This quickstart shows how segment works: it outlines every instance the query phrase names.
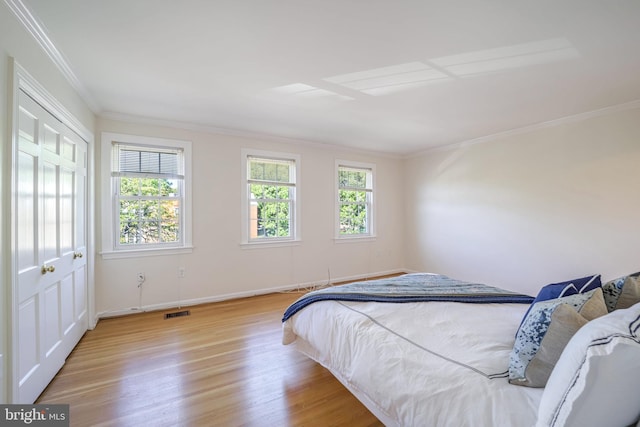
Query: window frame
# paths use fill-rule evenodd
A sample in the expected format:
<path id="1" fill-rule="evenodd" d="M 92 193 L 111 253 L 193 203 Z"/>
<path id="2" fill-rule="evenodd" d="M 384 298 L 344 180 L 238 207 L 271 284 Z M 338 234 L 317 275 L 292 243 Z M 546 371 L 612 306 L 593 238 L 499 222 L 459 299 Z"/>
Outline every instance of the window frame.
<path id="1" fill-rule="evenodd" d="M 253 247 L 298 245 L 301 241 L 301 164 L 301 157 L 299 154 L 243 148 L 241 154 L 241 246 L 247 248 Z M 274 161 L 280 161 L 292 163 L 294 170 L 291 174 L 294 180 L 292 183 L 287 183 L 293 190 L 293 196 L 290 200 L 290 224 L 291 236 L 285 237 L 268 237 L 252 238 L 250 233 L 251 227 L 250 208 L 252 201 L 249 187 L 252 181 L 249 176 L 249 160 L 253 158 Z"/>
<path id="2" fill-rule="evenodd" d="M 375 225 L 376 211 L 376 199 L 375 195 L 376 189 L 376 164 L 370 163 L 360 162 L 336 159 L 334 173 L 334 185 L 335 195 L 334 199 L 335 205 L 335 227 L 334 225 L 335 240 L 339 242 L 358 240 L 376 239 L 376 229 Z M 340 229 L 340 212 L 341 208 L 340 195 L 341 188 L 339 178 L 339 173 L 341 168 L 346 168 L 366 171 L 370 176 L 371 186 L 367 189 L 368 201 L 365 203 L 368 209 L 367 214 L 367 233 L 345 234 L 341 234 Z"/>
<path id="3" fill-rule="evenodd" d="M 106 259 L 145 256 L 179 254 L 192 252 L 192 176 L 191 172 L 192 156 L 192 143 L 188 141 L 103 132 L 101 136 L 102 202 L 102 250 L 101 255 Z M 181 151 L 183 164 L 182 191 L 180 202 L 179 230 L 180 238 L 178 242 L 151 244 L 147 243 L 122 245 L 119 240 L 119 223 L 120 201 L 118 185 L 121 178 L 115 168 L 115 153 L 114 144 L 136 148 L 148 148 L 160 151 L 171 150 Z"/>

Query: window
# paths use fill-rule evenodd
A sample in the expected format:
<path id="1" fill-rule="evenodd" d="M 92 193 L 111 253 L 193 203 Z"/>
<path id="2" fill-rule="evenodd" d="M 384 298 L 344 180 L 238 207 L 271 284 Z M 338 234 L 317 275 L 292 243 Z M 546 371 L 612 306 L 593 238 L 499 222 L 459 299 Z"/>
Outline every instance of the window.
<path id="1" fill-rule="evenodd" d="M 103 165 L 110 159 L 110 165 L 106 164 L 108 176 L 103 175 L 103 184 L 108 190 L 102 201 L 112 208 L 102 210 L 109 219 L 103 227 L 103 253 L 141 251 L 172 250 L 191 247 L 189 172 L 191 147 L 190 142 L 104 133 L 102 142 Z"/>
<path id="2" fill-rule="evenodd" d="M 360 237 L 374 237 L 373 216 L 374 175 L 375 165 L 349 162 L 337 161 L 336 166 L 337 190 L 337 238 Z"/>
<path id="3" fill-rule="evenodd" d="M 243 181 L 244 185 L 243 210 L 243 243 L 274 243 L 290 241 L 299 239 L 298 209 L 297 194 L 299 167 L 299 156 L 290 154 L 265 152 L 261 151 L 243 150 Z"/>

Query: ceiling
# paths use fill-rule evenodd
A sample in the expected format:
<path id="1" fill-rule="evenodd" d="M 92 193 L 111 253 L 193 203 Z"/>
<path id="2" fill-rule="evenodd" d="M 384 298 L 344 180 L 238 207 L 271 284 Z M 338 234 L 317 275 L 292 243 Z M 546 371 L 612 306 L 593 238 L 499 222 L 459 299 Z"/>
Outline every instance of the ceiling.
<path id="1" fill-rule="evenodd" d="M 75 85 L 97 115 L 134 117 L 239 134 L 281 137 L 375 151 L 404 156 L 439 146 L 458 143 L 621 104 L 640 100 L 640 0 L 489 0 L 483 1 L 461 0 L 314 0 L 23 0 L 77 80 Z"/>

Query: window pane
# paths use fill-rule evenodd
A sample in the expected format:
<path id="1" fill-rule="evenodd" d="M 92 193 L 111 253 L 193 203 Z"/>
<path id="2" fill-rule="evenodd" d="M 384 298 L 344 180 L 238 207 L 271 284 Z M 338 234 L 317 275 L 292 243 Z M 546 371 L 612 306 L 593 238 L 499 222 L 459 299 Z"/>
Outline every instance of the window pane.
<path id="1" fill-rule="evenodd" d="M 289 182 L 290 180 L 290 166 L 287 164 L 279 164 L 277 165 L 276 174 L 276 181 L 281 182 Z"/>
<path id="2" fill-rule="evenodd" d="M 264 175 L 263 179 L 271 181 L 278 181 L 277 176 L 277 169 L 278 165 L 274 163 L 264 163 L 263 172 L 264 170 Z"/>
<path id="3" fill-rule="evenodd" d="M 263 180 L 265 175 L 264 170 L 264 165 L 265 164 L 254 161 L 250 161 L 250 179 Z"/>
<path id="4" fill-rule="evenodd" d="M 251 184 L 250 187 L 251 198 L 254 200 L 286 200 L 291 199 L 293 195 L 292 193 L 293 189 L 287 186 L 260 185 L 256 184 Z"/>
<path id="5" fill-rule="evenodd" d="M 348 184 L 348 175 L 347 171 L 343 170 L 344 169 L 339 169 L 338 175 L 339 183 L 339 187 L 346 187 Z"/>
<path id="6" fill-rule="evenodd" d="M 367 210 L 365 204 L 345 204 L 340 207 L 340 234 L 363 234 L 368 232 L 367 227 Z"/>
<path id="7" fill-rule="evenodd" d="M 128 220 L 126 221 L 121 221 L 120 226 L 120 244 L 135 244 L 140 243 L 138 221 Z"/>
<path id="8" fill-rule="evenodd" d="M 175 242 L 179 241 L 179 225 L 178 221 L 166 221 L 168 222 L 163 221 L 161 224 L 161 238 L 163 242 Z"/>
<path id="9" fill-rule="evenodd" d="M 340 187 L 367 188 L 367 176 L 369 171 L 364 169 L 362 170 L 357 170 L 347 169 L 341 168 L 343 169 L 339 169 L 339 174 L 338 178 Z"/>
<path id="10" fill-rule="evenodd" d="M 133 178 L 121 177 L 120 180 L 120 195 L 129 196 L 135 196 L 139 195 L 139 178 Z"/>
<path id="11" fill-rule="evenodd" d="M 159 196 L 175 197 L 179 195 L 179 180 L 171 179 L 159 179 Z"/>
<path id="12" fill-rule="evenodd" d="M 249 173 L 250 179 L 277 182 L 291 182 L 290 175 L 292 165 L 288 162 L 284 161 L 257 159 L 251 159 L 249 162 Z"/>
<path id="13" fill-rule="evenodd" d="M 139 200 L 139 214 L 142 220 L 157 220 L 159 217 L 159 208 L 157 200 Z"/>
<path id="14" fill-rule="evenodd" d="M 359 191 L 339 190 L 339 202 L 355 202 L 362 203 L 366 202 L 367 198 L 367 191 Z"/>
<path id="15" fill-rule="evenodd" d="M 179 217 L 179 202 L 176 200 L 172 200 L 170 201 L 163 201 L 159 203 L 160 214 L 160 218 L 162 222 L 169 221 L 177 221 Z"/>
<path id="16" fill-rule="evenodd" d="M 258 203 L 258 214 L 259 222 L 263 231 L 264 237 L 273 237 L 277 236 L 277 226 L 276 222 L 277 212 L 278 208 L 276 203 Z"/>
<path id="17" fill-rule="evenodd" d="M 140 180 L 140 194 L 144 196 L 157 196 L 160 194 L 159 189 L 159 183 L 160 179 L 154 178 L 145 178 Z"/>
<path id="18" fill-rule="evenodd" d="M 145 221 L 139 223 L 139 229 L 140 243 L 159 243 L 159 221 Z"/>
<path id="19" fill-rule="evenodd" d="M 290 218 L 289 216 L 290 206 L 288 202 L 262 202 L 257 204 L 257 235 L 267 237 L 288 237 L 291 235 L 290 228 Z"/>
<path id="20" fill-rule="evenodd" d="M 256 235 L 251 237 L 263 237 L 266 235 L 265 232 L 264 221 L 261 219 L 257 218 L 256 221 Z"/>
<path id="21" fill-rule="evenodd" d="M 286 200 L 287 200 L 291 198 L 290 190 L 293 190 L 289 187 L 285 187 L 279 186 L 274 188 L 274 191 L 276 195 L 275 199 Z"/>
<path id="22" fill-rule="evenodd" d="M 264 185 L 252 184 L 250 186 L 250 195 L 252 199 L 263 199 L 265 198 L 264 193 Z"/>
<path id="23" fill-rule="evenodd" d="M 366 181 L 367 173 L 364 171 L 356 172 L 354 171 L 350 173 L 349 180 L 349 185 L 353 187 L 364 188 L 366 188 Z"/>
<path id="24" fill-rule="evenodd" d="M 138 221 L 139 203 L 137 200 L 120 200 L 120 224 L 128 221 Z"/>

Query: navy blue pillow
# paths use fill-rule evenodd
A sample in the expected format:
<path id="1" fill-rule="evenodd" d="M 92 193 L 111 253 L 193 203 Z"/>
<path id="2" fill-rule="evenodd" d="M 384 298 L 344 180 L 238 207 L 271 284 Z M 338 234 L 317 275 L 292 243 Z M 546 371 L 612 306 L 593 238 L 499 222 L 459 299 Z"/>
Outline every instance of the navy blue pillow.
<path id="1" fill-rule="evenodd" d="M 525 314 L 518 329 L 519 329 L 533 306 L 537 302 L 550 300 L 590 291 L 602 286 L 600 275 L 593 275 L 569 281 L 550 284 L 545 286 L 541 289 Z"/>

